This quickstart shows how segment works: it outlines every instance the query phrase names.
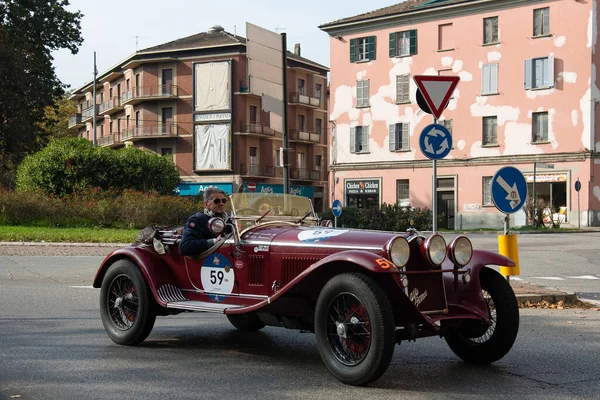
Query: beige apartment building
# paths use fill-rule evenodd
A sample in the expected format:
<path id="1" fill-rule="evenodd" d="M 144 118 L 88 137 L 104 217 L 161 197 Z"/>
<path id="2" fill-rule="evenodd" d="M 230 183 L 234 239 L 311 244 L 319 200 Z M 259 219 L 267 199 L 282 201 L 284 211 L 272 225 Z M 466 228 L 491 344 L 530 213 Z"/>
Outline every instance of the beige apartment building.
<path id="1" fill-rule="evenodd" d="M 269 107 L 263 103 L 263 93 L 253 93 L 249 71 L 246 39 L 227 32 L 220 26 L 213 26 L 208 31 L 142 50 L 137 52 L 113 67 L 96 76 L 96 113 L 93 106 L 93 82 L 88 82 L 73 92 L 72 99 L 77 105 L 78 113 L 70 118 L 68 127 L 76 127 L 80 136 L 93 141 L 93 119 L 96 114 L 96 145 L 113 148 L 130 145 L 160 154 L 172 156 L 181 177 L 177 190 L 181 195 L 196 195 L 212 184 L 230 193 L 241 190 L 263 192 L 283 193 L 283 137 L 281 131 L 271 130 Z M 294 52 L 287 52 L 287 83 L 290 193 L 311 197 L 318 213 L 328 208 L 326 191 L 328 179 L 327 78 L 328 68 L 302 57 L 298 43 Z"/>

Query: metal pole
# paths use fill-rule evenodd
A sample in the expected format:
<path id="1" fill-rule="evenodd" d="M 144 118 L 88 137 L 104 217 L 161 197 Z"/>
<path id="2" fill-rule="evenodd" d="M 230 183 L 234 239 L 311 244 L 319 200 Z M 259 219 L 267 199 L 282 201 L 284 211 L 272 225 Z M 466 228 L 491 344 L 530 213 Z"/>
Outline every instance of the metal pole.
<path id="1" fill-rule="evenodd" d="M 504 235 L 507 235 L 509 231 L 509 224 L 510 218 L 509 214 L 505 214 L 504 221 Z M 511 283 L 510 282 L 510 275 L 507 275 L 506 278 L 507 282 Z"/>
<path id="2" fill-rule="evenodd" d="M 580 229 L 580 224 L 581 220 L 580 215 L 580 191 L 577 191 L 578 201 L 578 229 Z M 579 181 L 579 176 L 577 179 L 578 183 Z"/>
<path id="3" fill-rule="evenodd" d="M 533 227 L 536 228 L 536 178 L 536 170 L 537 164 L 535 161 L 534 164 L 533 185 L 533 198 L 532 205 L 533 213 L 532 211 L 533 217 Z"/>
<path id="4" fill-rule="evenodd" d="M 288 100 L 287 77 L 287 40 L 286 33 L 281 33 L 282 39 L 283 55 L 282 60 L 283 58 L 283 131 L 282 135 L 283 143 L 283 178 L 284 194 L 289 194 L 290 192 L 289 160 L 288 147 L 289 149 L 288 126 Z"/>
<path id="5" fill-rule="evenodd" d="M 337 228 L 337 216 L 334 216 L 334 227 Z"/>
<path id="6" fill-rule="evenodd" d="M 93 78 L 93 119 L 92 123 L 93 127 L 92 126 L 93 134 L 93 144 L 94 148 L 97 144 L 96 127 L 97 122 L 96 121 L 97 116 L 96 99 L 96 78 L 97 74 L 96 63 L 96 53 L 94 50 L 94 64 L 93 69 L 94 67 Z"/>
<path id="7" fill-rule="evenodd" d="M 437 220 L 437 160 L 433 158 L 433 172 L 432 195 L 432 212 L 433 216 L 432 233 L 436 233 L 438 221 Z M 437 118 L 434 117 L 433 122 L 435 125 L 437 122 Z"/>

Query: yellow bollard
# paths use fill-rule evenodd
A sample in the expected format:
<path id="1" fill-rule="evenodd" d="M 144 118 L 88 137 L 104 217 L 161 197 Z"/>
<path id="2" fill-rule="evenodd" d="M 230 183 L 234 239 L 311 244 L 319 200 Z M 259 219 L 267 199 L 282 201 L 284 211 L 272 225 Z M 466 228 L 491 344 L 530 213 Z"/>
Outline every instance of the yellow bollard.
<path id="1" fill-rule="evenodd" d="M 504 276 L 511 276 L 520 275 L 520 269 L 518 251 L 517 235 L 513 234 L 506 235 L 498 235 L 498 243 L 499 253 L 511 259 L 516 265 L 515 267 L 504 266 L 500 266 L 500 273 Z"/>

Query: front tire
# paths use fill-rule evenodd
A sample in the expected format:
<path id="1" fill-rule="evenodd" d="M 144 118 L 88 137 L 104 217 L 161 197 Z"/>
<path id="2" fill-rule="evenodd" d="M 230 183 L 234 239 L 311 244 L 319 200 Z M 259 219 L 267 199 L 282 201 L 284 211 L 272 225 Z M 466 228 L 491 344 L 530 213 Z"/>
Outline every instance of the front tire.
<path id="1" fill-rule="evenodd" d="M 146 281 L 141 272 L 134 263 L 128 260 L 123 259 L 115 262 L 107 271 L 102 282 L 100 297 L 100 309 L 102 321 L 107 334 L 115 343 L 123 345 L 136 345 L 144 341 L 152 330 L 156 317 L 156 304 Z"/>
<path id="2" fill-rule="evenodd" d="M 466 362 L 474 364 L 487 364 L 497 361 L 506 355 L 512 347 L 517 337 L 519 325 L 519 314 L 518 303 L 513 291 L 509 284 L 499 273 L 492 269 L 485 267 L 480 271 L 480 279 L 483 296 L 487 303 L 490 317 L 492 324 L 488 327 L 462 325 L 462 329 L 451 330 L 445 337 L 450 349 L 459 357 Z"/>
<path id="3" fill-rule="evenodd" d="M 318 298 L 315 313 L 315 331 L 318 350 L 324 363 L 331 373 L 341 382 L 352 385 L 366 385 L 378 379 L 387 369 L 392 358 L 395 344 L 395 326 L 393 313 L 386 295 L 379 285 L 370 277 L 357 273 L 338 275 L 329 280 L 323 288 Z"/>

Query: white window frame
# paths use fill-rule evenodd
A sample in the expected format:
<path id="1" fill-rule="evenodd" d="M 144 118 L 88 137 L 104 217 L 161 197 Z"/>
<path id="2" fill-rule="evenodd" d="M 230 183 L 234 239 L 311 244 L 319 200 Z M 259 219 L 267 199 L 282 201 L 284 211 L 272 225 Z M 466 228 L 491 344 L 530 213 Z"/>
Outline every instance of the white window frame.
<path id="1" fill-rule="evenodd" d="M 369 96 L 370 84 L 370 80 L 357 80 L 357 88 L 356 103 L 356 107 L 369 107 Z"/>
<path id="2" fill-rule="evenodd" d="M 550 7 L 543 7 L 545 8 L 533 9 L 533 37 L 539 37 L 546 36 L 550 35 L 550 20 L 549 22 L 550 14 Z M 537 24 L 539 18 L 540 25 Z"/>
<path id="3" fill-rule="evenodd" d="M 525 90 L 550 88 L 554 86 L 554 59 L 553 55 L 545 57 L 540 57 L 524 60 L 524 86 Z M 539 80 L 539 76 L 542 76 L 541 81 Z"/>
<path id="4" fill-rule="evenodd" d="M 494 44 L 499 42 L 499 30 L 498 26 L 499 20 L 497 15 L 493 17 L 483 18 L 483 30 L 484 28 L 483 37 L 483 44 L 485 45 Z"/>
<path id="5" fill-rule="evenodd" d="M 482 118 L 482 146 L 490 146 L 497 145 L 497 116 L 487 116 Z M 488 128 L 492 130 L 488 133 Z"/>
<path id="6" fill-rule="evenodd" d="M 406 74 L 402 75 L 396 75 L 396 104 L 401 104 L 410 103 L 410 74 Z"/>
<path id="7" fill-rule="evenodd" d="M 482 179 L 482 205 L 486 206 L 493 205 L 491 191 L 492 176 L 483 176 Z"/>
<path id="8" fill-rule="evenodd" d="M 549 129 L 548 112 L 536 112 L 532 114 L 532 143 L 544 143 L 548 142 Z"/>
<path id="9" fill-rule="evenodd" d="M 402 207 L 406 207 L 410 206 L 410 183 L 409 179 L 396 179 L 397 199 L 397 204 Z M 405 197 L 401 196 L 402 193 Z"/>
<path id="10" fill-rule="evenodd" d="M 353 154 L 360 154 L 369 153 L 369 126 L 356 126 L 350 128 L 350 138 L 349 142 L 350 146 L 350 152 Z"/>
<path id="11" fill-rule="evenodd" d="M 410 123 L 397 123 L 389 125 L 388 131 L 389 137 L 389 149 L 391 152 L 402 151 L 410 151 Z"/>
<path id="12" fill-rule="evenodd" d="M 356 45 L 356 61 L 365 61 L 369 60 L 369 38 L 367 37 L 363 37 L 361 38 L 357 38 Z"/>
<path id="13" fill-rule="evenodd" d="M 496 63 L 492 64 L 482 64 L 482 83 L 481 95 L 493 95 L 499 93 L 498 86 L 498 80 L 499 64 Z"/>

